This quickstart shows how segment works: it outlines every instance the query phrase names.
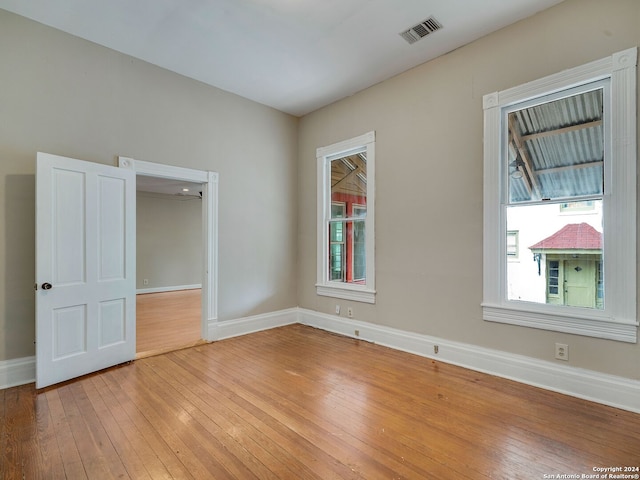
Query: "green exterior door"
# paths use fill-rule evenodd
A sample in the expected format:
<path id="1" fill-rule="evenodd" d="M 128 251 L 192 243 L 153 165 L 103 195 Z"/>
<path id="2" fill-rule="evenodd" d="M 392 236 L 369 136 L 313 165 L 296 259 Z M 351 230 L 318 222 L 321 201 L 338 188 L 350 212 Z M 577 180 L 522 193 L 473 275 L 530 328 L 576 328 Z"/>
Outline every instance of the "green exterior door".
<path id="1" fill-rule="evenodd" d="M 595 262 L 590 260 L 579 259 L 567 260 L 564 263 L 564 290 L 565 304 L 570 306 L 595 308 L 596 293 L 595 290 L 596 279 Z"/>

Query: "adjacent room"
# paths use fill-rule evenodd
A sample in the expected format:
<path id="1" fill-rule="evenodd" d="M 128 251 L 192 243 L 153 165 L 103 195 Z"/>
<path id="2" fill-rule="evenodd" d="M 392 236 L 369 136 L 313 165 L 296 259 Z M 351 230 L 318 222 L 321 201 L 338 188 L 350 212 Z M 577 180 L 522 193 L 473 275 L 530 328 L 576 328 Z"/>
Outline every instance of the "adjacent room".
<path id="1" fill-rule="evenodd" d="M 202 342 L 202 294 L 203 252 L 202 229 L 202 185 L 136 174 L 136 358 L 193 345 Z"/>
<path id="2" fill-rule="evenodd" d="M 635 0 L 441 0 L 365 1 L 215 0 L 199 1 L 0 0 L 0 372 L 0 478 L 430 479 L 435 478 L 638 478 L 640 467 L 640 347 L 638 343 L 637 186 L 639 1 Z"/>

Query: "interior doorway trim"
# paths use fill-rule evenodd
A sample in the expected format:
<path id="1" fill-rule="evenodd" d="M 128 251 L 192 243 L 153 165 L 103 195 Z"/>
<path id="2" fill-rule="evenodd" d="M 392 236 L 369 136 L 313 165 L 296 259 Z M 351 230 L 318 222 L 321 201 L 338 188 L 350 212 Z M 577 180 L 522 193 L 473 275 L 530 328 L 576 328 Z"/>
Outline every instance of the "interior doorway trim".
<path id="1" fill-rule="evenodd" d="M 138 175 L 142 175 L 203 184 L 202 199 L 202 217 L 203 255 L 204 265 L 202 283 L 202 307 L 201 338 L 209 341 L 213 341 L 209 334 L 209 324 L 217 322 L 217 307 L 218 277 L 217 273 L 218 237 L 218 173 L 160 164 L 118 156 L 118 167 L 132 170 Z"/>

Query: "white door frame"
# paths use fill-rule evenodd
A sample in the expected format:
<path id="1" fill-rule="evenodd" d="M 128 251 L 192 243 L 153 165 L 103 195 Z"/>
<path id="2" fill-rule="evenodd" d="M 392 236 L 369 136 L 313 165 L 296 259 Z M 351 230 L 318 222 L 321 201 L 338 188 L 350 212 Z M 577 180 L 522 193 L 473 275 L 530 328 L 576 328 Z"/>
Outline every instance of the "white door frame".
<path id="1" fill-rule="evenodd" d="M 202 199 L 203 204 L 202 213 L 203 257 L 204 268 L 202 278 L 202 307 L 201 334 L 202 338 L 208 341 L 214 341 L 213 336 L 208 332 L 213 331 L 209 324 L 217 322 L 217 297 L 218 287 L 217 283 L 218 251 L 218 227 L 217 223 L 218 213 L 218 173 L 166 165 L 133 159 L 128 157 L 118 156 L 118 167 L 132 170 L 138 175 L 142 175 L 203 184 Z"/>

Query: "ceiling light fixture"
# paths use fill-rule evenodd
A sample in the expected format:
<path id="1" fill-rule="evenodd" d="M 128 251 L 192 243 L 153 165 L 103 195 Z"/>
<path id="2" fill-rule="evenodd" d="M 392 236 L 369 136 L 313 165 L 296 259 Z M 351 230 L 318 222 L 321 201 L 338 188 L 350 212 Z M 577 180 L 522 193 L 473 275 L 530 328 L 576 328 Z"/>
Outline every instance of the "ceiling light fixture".
<path id="1" fill-rule="evenodd" d="M 513 169 L 510 173 L 511 178 L 518 179 L 523 177 L 523 170 L 524 164 L 520 159 L 516 159 L 516 160 L 510 163 L 509 166 L 510 170 L 512 167 Z"/>

